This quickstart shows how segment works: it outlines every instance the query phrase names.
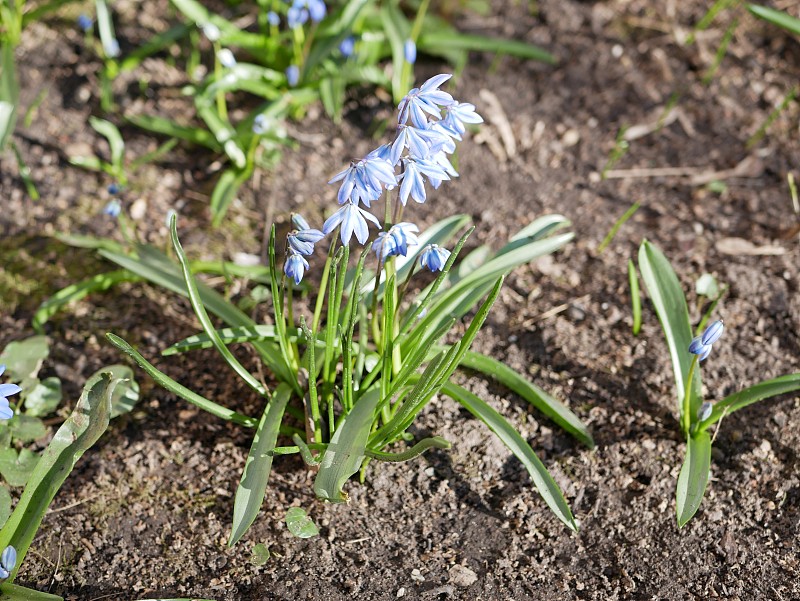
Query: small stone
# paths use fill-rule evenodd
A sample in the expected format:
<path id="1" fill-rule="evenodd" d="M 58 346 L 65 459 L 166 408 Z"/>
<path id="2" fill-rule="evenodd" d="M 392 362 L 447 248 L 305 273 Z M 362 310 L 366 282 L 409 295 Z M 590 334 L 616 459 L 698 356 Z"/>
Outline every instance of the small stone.
<path id="1" fill-rule="evenodd" d="M 579 132 L 575 129 L 568 129 L 564 134 L 561 141 L 564 147 L 571 147 L 576 145 L 580 140 L 580 136 Z"/>
<path id="2" fill-rule="evenodd" d="M 466 588 L 470 586 L 477 581 L 478 577 L 476 573 L 467 567 L 458 564 L 450 567 L 449 574 L 450 582 L 459 587 Z"/>
<path id="3" fill-rule="evenodd" d="M 402 598 L 405 594 L 406 591 L 404 587 L 402 587 L 398 589 L 396 596 L 398 598 Z"/>
<path id="4" fill-rule="evenodd" d="M 415 568 L 411 572 L 411 578 L 416 582 L 417 582 L 421 583 L 425 581 L 425 579 L 422 575 L 420 571 L 420 570 Z"/>

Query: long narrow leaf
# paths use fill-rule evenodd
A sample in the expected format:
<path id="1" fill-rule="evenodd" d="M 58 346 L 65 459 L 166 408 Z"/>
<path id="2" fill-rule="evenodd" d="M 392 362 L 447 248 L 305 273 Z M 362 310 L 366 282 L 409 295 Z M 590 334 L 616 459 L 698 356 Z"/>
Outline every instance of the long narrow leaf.
<path id="1" fill-rule="evenodd" d="M 709 475 L 711 454 L 711 440 L 706 431 L 688 438 L 686 456 L 677 481 L 676 498 L 677 521 L 679 527 L 683 527 L 694 515 L 700 506 L 707 484 Z"/>
<path id="2" fill-rule="evenodd" d="M 793 391 L 800 390 L 800 372 L 783 376 L 754 385 L 731 395 L 716 403 L 710 416 L 697 426 L 699 430 L 704 430 L 721 419 L 723 415 L 727 415 L 752 404 L 766 399 Z"/>
<path id="3" fill-rule="evenodd" d="M 594 448 L 594 441 L 588 429 L 570 409 L 539 387 L 531 383 L 518 373 L 501 362 L 476 352 L 468 351 L 461 362 L 461 366 L 478 371 L 494 379 L 516 393 L 534 406 L 566 431 L 590 448 Z"/>
<path id="4" fill-rule="evenodd" d="M 541 461 L 524 438 L 496 411 L 477 396 L 465 389 L 452 383 L 448 383 L 443 386 L 442 391 L 458 402 L 477 418 L 487 425 L 509 449 L 523 464 L 529 473 L 534 484 L 548 506 L 559 519 L 573 531 L 577 531 L 578 527 L 562 492 Z"/>
<path id="5" fill-rule="evenodd" d="M 677 405 L 681 408 L 685 392 L 685 385 L 693 356 L 687 351 L 693 338 L 689 319 L 688 310 L 681 285 L 669 262 L 660 250 L 645 240 L 639 248 L 639 269 L 651 300 L 653 304 L 665 335 L 672 362 L 676 386 Z M 690 404 L 691 415 L 696 415 L 702 401 L 702 389 L 699 365 L 693 377 Z"/>
<path id="6" fill-rule="evenodd" d="M 361 397 L 344 419 L 334 434 L 323 456 L 319 471 L 314 482 L 314 490 L 317 497 L 333 502 L 345 502 L 348 498 L 342 488 L 347 479 L 358 471 L 365 456 L 366 447 L 380 395 L 376 388 Z"/>
<path id="7" fill-rule="evenodd" d="M 785 29 L 797 35 L 800 35 L 800 19 L 793 17 L 786 12 L 781 11 L 758 5 L 749 4 L 747 7 L 750 12 L 759 18 Z"/>
<path id="8" fill-rule="evenodd" d="M 264 499 L 272 464 L 273 456 L 272 452 L 276 444 L 281 422 L 288 402 L 291 397 L 291 388 L 286 384 L 279 384 L 273 397 L 265 409 L 257 427 L 246 462 L 239 486 L 235 495 L 232 530 L 228 545 L 232 546 L 237 543 L 249 528 L 257 516 Z"/>
<path id="9" fill-rule="evenodd" d="M 494 52 L 543 62 L 556 65 L 557 61 L 553 55 L 538 47 L 521 41 L 458 33 L 436 33 L 424 34 L 417 42 L 419 49 L 437 54 L 445 50 L 460 50 Z"/>

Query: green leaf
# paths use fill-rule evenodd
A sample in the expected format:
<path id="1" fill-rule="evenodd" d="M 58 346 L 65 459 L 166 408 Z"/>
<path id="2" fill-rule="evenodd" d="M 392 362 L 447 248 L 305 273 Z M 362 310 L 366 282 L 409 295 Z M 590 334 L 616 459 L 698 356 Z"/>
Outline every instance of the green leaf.
<path id="1" fill-rule="evenodd" d="M 359 470 L 365 457 L 365 451 L 377 406 L 380 399 L 379 389 L 375 388 L 363 395 L 344 418 L 334 434 L 323 456 L 314 484 L 314 490 L 317 497 L 333 502 L 345 502 L 349 499 L 342 489 L 346 481 Z"/>
<path id="2" fill-rule="evenodd" d="M 637 273 L 633 262 L 630 258 L 628 261 L 628 270 L 629 284 L 631 296 L 632 312 L 632 332 L 636 337 L 640 333 L 642 320 L 641 301 L 641 297 Z"/>
<path id="3" fill-rule="evenodd" d="M 800 373 L 795 373 L 768 380 L 742 390 L 727 397 L 715 404 L 710 416 L 698 425 L 699 431 L 705 431 L 709 426 L 718 421 L 723 417 L 757 402 L 793 391 L 800 390 Z"/>
<path id="4" fill-rule="evenodd" d="M 177 218 L 173 215 L 170 225 L 172 243 L 181 266 L 184 280 L 190 302 L 195 313 L 205 332 L 209 337 L 216 350 L 240 378 L 258 393 L 265 397 L 269 394 L 265 386 L 246 369 L 233 355 L 218 336 L 206 310 L 187 259 L 177 235 Z"/>
<path id="5" fill-rule="evenodd" d="M 447 51 L 458 50 L 492 52 L 511 55 L 522 58 L 540 61 L 550 64 L 556 64 L 557 60 L 553 55 L 535 45 L 519 41 L 478 35 L 444 32 L 423 34 L 416 43 L 420 51 L 440 54 Z"/>
<path id="6" fill-rule="evenodd" d="M 319 531 L 316 525 L 303 508 L 299 507 L 292 507 L 287 510 L 285 520 L 286 524 L 291 534 L 302 539 L 310 538 L 318 535 Z"/>
<path id="7" fill-rule="evenodd" d="M 264 543 L 259 543 L 253 546 L 252 552 L 250 560 L 253 565 L 260 567 L 266 565 L 271 557 L 271 554 L 268 547 Z"/>
<path id="8" fill-rule="evenodd" d="M 679 412 L 683 402 L 685 391 L 685 386 L 693 356 L 687 351 L 693 338 L 684 294 L 679 281 L 669 262 L 660 250 L 645 239 L 639 250 L 639 269 L 648 292 L 662 326 L 672 361 Z M 690 414 L 695 417 L 702 402 L 702 389 L 699 365 L 693 377 L 690 401 Z"/>
<path id="9" fill-rule="evenodd" d="M 62 398 L 62 388 L 60 379 L 56 377 L 48 377 L 38 383 L 26 396 L 24 405 L 26 414 L 35 417 L 43 417 L 49 415 L 54 412 L 60 403 Z"/>
<path id="10" fill-rule="evenodd" d="M 14 131 L 16 124 L 19 99 L 19 89 L 14 53 L 15 46 L 10 42 L 3 42 L 0 46 L 0 150 L 5 149 L 7 143 Z"/>
<path id="11" fill-rule="evenodd" d="M 140 281 L 140 277 L 127 270 L 117 270 L 110 272 L 98 274 L 86 280 L 68 286 L 60 290 L 41 304 L 32 318 L 32 325 L 37 332 L 42 332 L 44 324 L 55 314 L 67 305 L 83 298 L 92 293 L 105 291 L 122 282 Z"/>
<path id="12" fill-rule="evenodd" d="M 110 163 L 121 173 L 124 169 L 124 154 L 125 148 L 122 136 L 118 128 L 112 122 L 94 117 L 89 117 L 89 122 L 93 129 L 106 138 L 109 144 L 110 150 Z"/>
<path id="13" fill-rule="evenodd" d="M 117 382 L 106 372 L 89 379 L 78 402 L 69 418 L 63 423 L 42 455 L 29 478 L 28 483 L 10 519 L 0 532 L 0 549 L 10 545 L 16 548 L 18 556 L 17 566 L 21 565 L 30 545 L 53 498 L 83 453 L 96 442 L 108 426 L 112 394 Z M 8 580 L 13 581 L 17 567 Z"/>
<path id="14" fill-rule="evenodd" d="M 287 384 L 280 384 L 271 400 L 266 407 L 258 424 L 235 497 L 232 530 L 228 545 L 232 546 L 237 543 L 249 528 L 257 516 L 264 499 L 273 460 L 273 454 L 284 412 L 293 391 Z"/>
<path id="15" fill-rule="evenodd" d="M 213 218 L 213 224 L 215 227 L 219 225 L 224 217 L 231 202 L 235 199 L 236 195 L 243 184 L 247 182 L 252 174 L 253 170 L 250 166 L 241 169 L 234 167 L 224 170 L 216 184 L 211 196 L 210 205 Z"/>
<path id="16" fill-rule="evenodd" d="M 588 429 L 570 409 L 539 387 L 526 380 L 523 376 L 499 361 L 476 352 L 468 351 L 461 362 L 461 366 L 478 371 L 494 379 L 519 395 L 551 419 L 558 425 L 589 448 L 594 448 L 594 441 Z"/>
<path id="17" fill-rule="evenodd" d="M 676 498 L 677 519 L 679 528 L 684 526 L 694 515 L 700 506 L 709 477 L 711 454 L 711 441 L 709 436 L 705 431 L 688 438 L 686 455 L 677 481 Z"/>
<path id="18" fill-rule="evenodd" d="M 11 448 L 0 449 L 0 473 L 8 484 L 13 487 L 17 487 L 25 485 L 40 458 L 37 454 L 24 447 L 18 454 L 16 450 Z"/>
<path id="19" fill-rule="evenodd" d="M 92 171 L 107 171 L 107 164 L 98 157 L 94 156 L 73 156 L 68 158 L 70 164 L 80 168 Z"/>
<path id="20" fill-rule="evenodd" d="M 24 443 L 36 441 L 47 435 L 47 429 L 42 420 L 33 416 L 22 414 L 17 414 L 9 421 L 9 426 L 12 437 Z"/>
<path id="21" fill-rule="evenodd" d="M 150 37 L 146 43 L 138 47 L 131 52 L 121 61 L 120 68 L 122 72 L 133 70 L 146 58 L 163 50 L 185 37 L 189 31 L 189 27 L 184 24 L 178 24 L 163 32 L 157 34 Z"/>
<path id="22" fill-rule="evenodd" d="M 0 529 L 6 523 L 11 514 L 12 500 L 9 490 L 6 485 L 0 485 Z"/>
<path id="23" fill-rule="evenodd" d="M 49 354 L 49 343 L 46 336 L 38 335 L 9 343 L 0 355 L 0 365 L 5 364 L 6 368 L 5 374 L 12 382 L 21 383 L 24 390 L 33 384 L 44 360 Z"/>
<path id="24" fill-rule="evenodd" d="M 784 12 L 758 5 L 748 4 L 747 7 L 749 11 L 757 17 L 787 30 L 797 35 L 800 35 L 800 20 Z"/>
<path id="25" fill-rule="evenodd" d="M 109 332 L 106 337 L 115 347 L 127 354 L 158 384 L 167 390 L 200 408 L 222 419 L 233 422 L 246 427 L 255 427 L 256 422 L 254 418 L 241 414 L 207 399 L 180 384 L 153 366 L 135 349 L 123 339 Z"/>
<path id="26" fill-rule="evenodd" d="M 404 42 L 409 36 L 411 25 L 397 5 L 388 1 L 382 4 L 379 10 L 381 21 L 392 51 L 392 92 L 395 104 L 401 100 L 408 90 L 403 88 L 402 81 L 403 66 L 405 62 L 404 53 Z"/>
<path id="27" fill-rule="evenodd" d="M 273 340 L 277 337 L 274 325 L 258 325 L 233 328 L 226 328 L 218 329 L 217 333 L 220 339 L 226 344 L 240 343 L 261 340 Z M 172 345 L 162 352 L 162 356 L 167 356 L 186 352 L 192 350 L 210 348 L 213 346 L 211 340 L 207 334 L 201 333 L 189 337 Z"/>
<path id="28" fill-rule="evenodd" d="M 529 473 L 534 484 L 546 503 L 557 517 L 572 530 L 577 532 L 578 528 L 562 492 L 544 465 L 531 448 L 525 439 L 496 411 L 474 394 L 463 388 L 452 383 L 447 383 L 442 387 L 443 392 L 458 402 L 477 418 L 487 425 L 509 449 L 523 464 Z"/>
<path id="29" fill-rule="evenodd" d="M 0 601 L 63 601 L 62 597 L 38 591 L 6 582 L 0 584 Z"/>
<path id="30" fill-rule="evenodd" d="M 93 375 L 98 375 L 103 372 L 110 373 L 114 379 L 119 381 L 112 394 L 110 417 L 112 419 L 132 411 L 139 399 L 139 385 L 135 380 L 133 370 L 126 365 L 114 364 L 102 368 Z"/>
<path id="31" fill-rule="evenodd" d="M 159 116 L 149 115 L 134 115 L 126 118 L 129 122 L 136 126 L 151 132 L 177 138 L 197 145 L 206 147 L 216 152 L 220 152 L 222 148 L 212 133 L 205 129 L 198 127 L 183 125 L 176 122 Z"/>

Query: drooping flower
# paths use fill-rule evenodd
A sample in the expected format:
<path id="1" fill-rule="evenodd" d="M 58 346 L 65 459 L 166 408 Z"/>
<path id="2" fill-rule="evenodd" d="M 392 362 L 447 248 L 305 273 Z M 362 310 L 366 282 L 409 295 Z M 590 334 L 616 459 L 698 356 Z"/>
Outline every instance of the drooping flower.
<path id="1" fill-rule="evenodd" d="M 280 24 L 280 16 L 276 12 L 272 11 L 268 11 L 267 16 L 267 21 L 271 26 L 276 27 Z"/>
<path id="2" fill-rule="evenodd" d="M 311 19 L 315 22 L 320 22 L 325 16 L 327 11 L 326 6 L 323 0 L 305 0 L 306 5 L 308 8 Z"/>
<path id="3" fill-rule="evenodd" d="M 429 79 L 418 88 L 413 88 L 401 101 L 398 106 L 399 110 L 398 124 L 406 124 L 409 119 L 416 127 L 424 127 L 428 119 L 425 113 L 441 119 L 441 106 L 449 106 L 455 101 L 450 94 L 437 89 L 444 83 L 453 76 L 449 74 L 440 74 Z"/>
<path id="4" fill-rule="evenodd" d="M 112 182 L 107 188 L 108 193 L 113 196 L 115 196 L 119 194 L 121 189 L 120 190 L 120 186 L 115 182 Z"/>
<path id="5" fill-rule="evenodd" d="M 8 384 L 0 384 L 0 420 L 8 420 L 12 418 L 14 414 L 13 410 L 10 407 L 7 397 L 18 393 L 22 390 L 17 384 L 6 383 Z M 4 373 L 6 366 L 4 365 L 0 365 L 0 376 Z"/>
<path id="6" fill-rule="evenodd" d="M 121 51 L 119 43 L 116 38 L 113 38 L 103 43 L 103 49 L 106 57 L 111 58 L 115 58 L 119 56 Z"/>
<path id="7" fill-rule="evenodd" d="M 307 9 L 300 3 L 299 5 L 296 3 L 290 7 L 287 12 L 287 24 L 292 29 L 302 26 L 308 20 L 309 14 Z"/>
<path id="8" fill-rule="evenodd" d="M 207 22 L 201 26 L 201 30 L 207 39 L 212 42 L 216 42 L 220 39 L 221 33 L 218 27 L 214 23 Z"/>
<path id="9" fill-rule="evenodd" d="M 217 54 L 217 57 L 221 65 L 229 69 L 230 69 L 236 66 L 237 62 L 234 55 L 230 49 L 226 48 L 222 48 Z"/>
<path id="10" fill-rule="evenodd" d="M 269 122 L 267 117 L 263 114 L 260 114 L 255 117 L 253 122 L 252 129 L 253 133 L 260 135 L 264 134 L 268 129 Z"/>
<path id="11" fill-rule="evenodd" d="M 298 65 L 291 65 L 286 69 L 285 74 L 287 79 L 287 83 L 289 87 L 294 87 L 298 84 L 300 75 L 300 71 Z"/>
<path id="12" fill-rule="evenodd" d="M 713 409 L 713 404 L 705 400 L 701 405 L 698 411 L 697 417 L 698 421 L 703 421 L 708 418 L 711 414 Z"/>
<path id="13" fill-rule="evenodd" d="M 368 219 L 380 228 L 380 223 L 376 217 L 370 213 L 360 208 L 351 201 L 347 201 L 337 212 L 326 220 L 323 226 L 323 232 L 327 235 L 341 224 L 341 232 L 340 237 L 343 244 L 349 244 L 351 238 L 354 233 L 360 244 L 365 244 L 369 236 Z"/>
<path id="14" fill-rule="evenodd" d="M 382 192 L 383 186 L 390 187 L 396 186 L 397 182 L 392 164 L 377 153 L 377 149 L 362 159 L 352 161 L 348 167 L 334 176 L 328 183 L 342 182 L 337 195 L 338 203 L 343 204 L 348 201 L 357 203 L 361 202 L 369 209 L 371 202 L 378 199 Z"/>
<path id="15" fill-rule="evenodd" d="M 430 160 L 437 165 L 449 176 L 448 179 L 459 177 L 459 175 L 451 163 L 446 153 L 442 150 L 432 156 Z M 434 189 L 438 189 L 438 188 L 443 180 L 437 178 L 429 175 L 428 180 Z"/>
<path id="16" fill-rule="evenodd" d="M 10 576 L 16 566 L 17 558 L 17 552 L 15 548 L 9 545 L 4 550 L 0 556 L 0 579 L 5 580 Z"/>
<path id="17" fill-rule="evenodd" d="M 121 212 L 122 207 L 120 202 L 118 199 L 114 198 L 106 204 L 103 210 L 103 213 L 114 218 L 117 218 Z"/>
<path id="18" fill-rule="evenodd" d="M 319 22 L 325 17 L 327 10 L 326 6 L 323 0 L 295 0 L 287 13 L 287 21 L 290 28 L 298 27 L 306 23 L 309 18 L 314 22 Z"/>
<path id="19" fill-rule="evenodd" d="M 289 254 L 285 262 L 284 269 L 284 273 L 292 279 L 297 286 L 303 279 L 305 271 L 309 269 L 309 265 L 305 258 L 299 253 L 297 253 L 290 249 Z"/>
<path id="20" fill-rule="evenodd" d="M 451 136 L 460 141 L 466 130 L 465 124 L 478 124 L 484 121 L 482 117 L 477 113 L 474 104 L 455 102 L 447 107 L 445 116 L 440 123 L 443 128 L 449 132 Z"/>
<path id="21" fill-rule="evenodd" d="M 77 20 L 77 25 L 83 32 L 87 33 L 93 29 L 93 23 L 92 18 L 85 14 L 80 14 Z"/>
<path id="22" fill-rule="evenodd" d="M 287 242 L 291 251 L 297 253 L 308 256 L 314 253 L 314 245 L 326 236 L 319 230 L 311 228 L 302 216 L 298 214 L 292 214 L 292 221 L 295 228 L 287 235 Z"/>
<path id="23" fill-rule="evenodd" d="M 427 268 L 433 272 L 442 270 L 446 263 L 451 253 L 446 249 L 435 244 L 428 244 L 421 252 L 419 261 L 422 266 Z"/>
<path id="24" fill-rule="evenodd" d="M 342 41 L 339 46 L 339 50 L 344 57 L 348 58 L 352 56 L 354 51 L 355 45 L 355 39 L 353 36 L 349 36 Z"/>
<path id="25" fill-rule="evenodd" d="M 371 248 L 377 255 L 379 262 L 383 263 L 389 256 L 407 256 L 408 250 L 408 246 L 414 246 L 418 244 L 418 240 L 415 234 L 419 231 L 418 227 L 414 224 L 409 222 L 401 222 L 391 227 L 388 232 L 380 232 L 377 239 L 373 243 Z"/>
<path id="26" fill-rule="evenodd" d="M 410 155 L 416 158 L 424 159 L 437 152 L 445 145 L 449 142 L 448 137 L 436 130 L 419 128 L 401 124 L 398 128 L 397 136 L 391 147 L 391 152 L 390 159 L 393 165 L 398 163 L 404 149 L 408 148 Z"/>
<path id="27" fill-rule="evenodd" d="M 689 347 L 689 352 L 699 356 L 699 361 L 705 360 L 711 352 L 713 343 L 717 341 L 723 333 L 724 325 L 722 320 L 717 320 L 709 325 L 705 330 L 702 335 L 693 339 Z"/>
<path id="28" fill-rule="evenodd" d="M 404 57 L 407 62 L 412 65 L 416 62 L 417 54 L 417 48 L 415 42 L 411 39 L 407 39 L 404 43 Z"/>
<path id="29" fill-rule="evenodd" d="M 426 194 L 423 175 L 433 178 L 439 181 L 450 179 L 447 173 L 437 164 L 430 160 L 426 160 L 410 158 L 406 158 L 402 159 L 403 166 L 402 181 L 400 187 L 399 198 L 404 207 L 410 195 L 417 203 L 424 203 L 426 199 Z"/>

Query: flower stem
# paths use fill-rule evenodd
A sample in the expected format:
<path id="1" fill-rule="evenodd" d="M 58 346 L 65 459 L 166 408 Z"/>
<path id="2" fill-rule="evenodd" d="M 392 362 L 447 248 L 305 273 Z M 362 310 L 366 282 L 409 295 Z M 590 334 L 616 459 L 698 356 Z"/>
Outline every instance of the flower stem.
<path id="1" fill-rule="evenodd" d="M 688 435 L 690 431 L 691 421 L 691 415 L 690 402 L 691 398 L 692 382 L 695 369 L 698 362 L 698 355 L 694 355 L 689 372 L 684 393 L 683 405 L 681 412 L 681 426 L 684 434 Z"/>

